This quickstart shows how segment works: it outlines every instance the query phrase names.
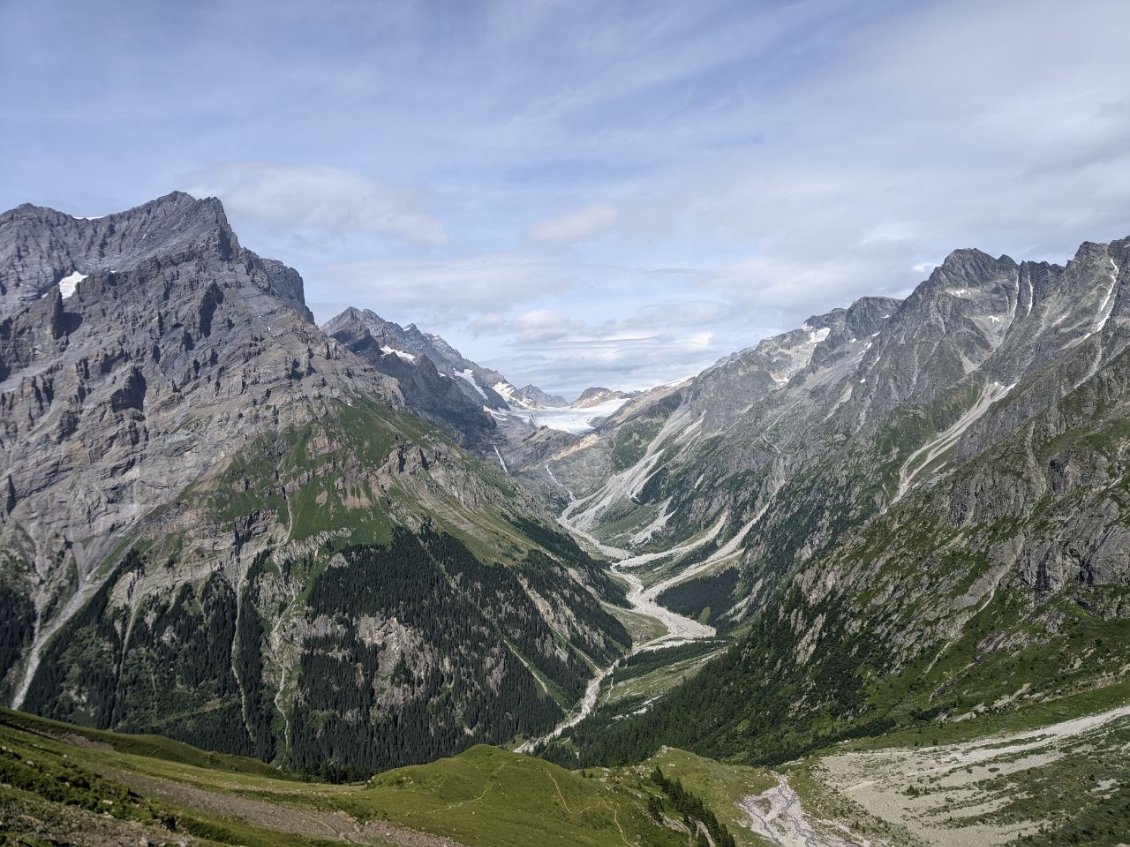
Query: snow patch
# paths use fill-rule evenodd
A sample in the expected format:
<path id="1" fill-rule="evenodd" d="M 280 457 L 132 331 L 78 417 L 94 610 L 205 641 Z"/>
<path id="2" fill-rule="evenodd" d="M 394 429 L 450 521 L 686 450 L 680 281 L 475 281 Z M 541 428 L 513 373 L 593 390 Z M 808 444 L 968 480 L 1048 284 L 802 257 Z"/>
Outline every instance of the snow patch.
<path id="1" fill-rule="evenodd" d="M 382 353 L 389 355 L 389 354 L 398 356 L 400 358 L 410 362 L 415 362 L 416 356 L 406 352 L 386 346 L 382 346 L 380 349 Z"/>
<path id="2" fill-rule="evenodd" d="M 528 410 L 533 408 L 523 398 L 518 395 L 517 390 L 513 385 L 505 381 L 501 381 L 491 386 L 492 390 L 504 399 L 508 406 L 513 410 Z"/>
<path id="3" fill-rule="evenodd" d="M 67 298 L 74 294 L 77 284 L 88 277 L 88 275 L 79 273 L 78 271 L 73 271 L 72 273 L 60 279 L 58 283 L 62 297 Z"/>
<path id="4" fill-rule="evenodd" d="M 776 385 L 785 386 L 792 377 L 810 364 L 815 348 L 829 336 L 831 330 L 827 327 L 816 329 L 806 322 L 802 327 L 808 334 L 807 338 L 794 346 L 778 348 L 772 352 L 783 359 L 781 366 L 768 373 Z"/>
<path id="5" fill-rule="evenodd" d="M 469 368 L 461 371 L 454 371 L 455 375 L 469 383 L 479 396 L 485 398 L 485 394 L 475 381 L 474 378 L 473 373 Z"/>

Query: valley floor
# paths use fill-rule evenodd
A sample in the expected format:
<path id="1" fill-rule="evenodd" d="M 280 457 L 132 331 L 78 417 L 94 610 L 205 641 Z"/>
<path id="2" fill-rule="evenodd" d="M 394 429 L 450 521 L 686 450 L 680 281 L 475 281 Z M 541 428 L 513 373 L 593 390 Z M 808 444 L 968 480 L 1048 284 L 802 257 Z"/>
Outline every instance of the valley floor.
<path id="1" fill-rule="evenodd" d="M 1038 836 L 1050 818 L 1053 823 L 1125 790 L 1130 768 L 1130 705 L 1026 731 L 937 746 L 854 751 L 822 757 L 818 771 L 826 784 L 880 819 L 905 828 L 926 844 L 965 847 L 1005 844 L 1023 835 Z"/>
<path id="2" fill-rule="evenodd" d="M 745 825 L 768 843 L 785 847 L 849 847 L 866 842 L 840 825 L 832 825 L 827 822 L 815 822 L 807 812 L 799 796 L 785 777 L 777 775 L 777 785 L 757 795 L 750 795 L 742 799 L 738 804 L 746 816 Z"/>
<path id="3" fill-rule="evenodd" d="M 773 786 L 738 800 L 750 830 L 777 847 L 880 847 L 990 847 L 1008 844 L 1130 844 L 1130 809 L 1124 801 L 1130 796 L 1130 704 L 1041 726 L 939 744 L 928 735 L 909 747 L 904 734 L 892 739 L 876 739 L 834 749 L 782 767 Z"/>

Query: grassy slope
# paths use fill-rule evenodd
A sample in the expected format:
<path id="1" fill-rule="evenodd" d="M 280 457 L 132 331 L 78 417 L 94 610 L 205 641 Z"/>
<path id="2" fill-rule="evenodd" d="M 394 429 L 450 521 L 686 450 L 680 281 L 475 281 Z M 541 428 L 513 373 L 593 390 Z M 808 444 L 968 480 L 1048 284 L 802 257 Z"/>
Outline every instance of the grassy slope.
<path id="1" fill-rule="evenodd" d="M 647 782 L 633 773 L 578 774 L 540 760 L 481 745 L 448 760 L 384 772 L 365 784 L 341 785 L 298 782 L 251 760 L 213 755 L 171 742 L 87 730 L 6 711 L 0 716 L 0 760 L 6 782 L 18 790 L 5 793 L 5 802 L 43 811 L 43 798 L 75 814 L 107 810 L 113 817 L 163 827 L 175 821 L 176 832 L 202 836 L 206 843 L 273 845 L 337 843 L 330 839 L 286 833 L 263 826 L 262 816 L 241 815 L 241 806 L 277 808 L 279 821 L 291 820 L 297 810 L 302 818 L 341 823 L 343 813 L 358 821 L 388 821 L 418 831 L 452 838 L 471 847 L 503 847 L 536 844 L 589 845 L 681 845 L 685 838 L 651 823 L 644 812 Z M 192 798 L 206 795 L 230 798 L 230 816 L 194 803 Z"/>
<path id="2" fill-rule="evenodd" d="M 372 836 L 369 827 L 390 824 L 474 846 L 684 844 L 687 836 L 652 824 L 644 811 L 647 797 L 658 793 L 647 777 L 656 765 L 706 802 L 742 846 L 761 847 L 765 842 L 746 828 L 737 801 L 773 787 L 777 778 L 767 769 L 720 762 L 668 747 L 637 766 L 570 772 L 543 761 L 484 746 L 430 764 L 387 771 L 362 784 L 340 785 L 296 781 L 253 760 L 210 754 L 165 739 L 92 731 L 4 710 L 0 716 L 0 843 L 20 843 L 30 817 L 47 823 L 69 815 L 72 844 L 130 843 L 142 835 L 192 836 L 201 844 L 326 845 L 340 842 L 325 835 L 336 827 L 346 834 L 359 824 L 373 843 L 414 843 Z M 895 818 L 876 817 L 855 802 L 850 786 L 839 784 L 822 768 L 825 759 L 850 755 L 898 755 L 928 767 L 945 761 L 966 742 L 993 750 L 991 735 L 1008 731 L 1038 740 L 1038 727 L 1130 701 L 1130 682 L 1008 714 L 986 715 L 946 726 L 930 737 L 904 732 L 837 745 L 781 768 L 803 800 L 810 821 L 839 820 L 878 844 L 914 844 L 897 816 L 918 804 L 941 822 L 931 831 L 945 843 L 973 836 L 1010 844 L 1020 824 L 1036 844 L 1116 844 L 1129 832 L 1125 784 L 1130 723 L 1112 724 L 1100 750 L 1093 735 L 1062 745 L 1059 758 L 1026 762 L 1021 770 L 1009 770 L 1017 755 L 1002 749 L 1000 760 L 974 768 L 966 786 L 954 793 L 947 772 L 966 773 L 964 766 L 946 766 L 944 773 L 888 789 Z M 112 827 L 115 835 L 89 841 L 73 834 Z M 977 797 L 1000 797 L 990 812 L 981 813 Z M 293 832 L 297 820 L 313 831 Z M 50 844 L 28 838 L 22 844 Z"/>
<path id="3" fill-rule="evenodd" d="M 760 847 L 768 842 L 746 829 L 744 823 L 744 815 L 737 805 L 744 797 L 763 792 L 776 784 L 776 780 L 766 769 L 726 764 L 675 748 L 664 748 L 636 769 L 639 773 L 650 773 L 654 767 L 659 767 L 668 778 L 679 780 L 688 791 L 701 798 L 733 835 L 738 844 Z"/>
<path id="4" fill-rule="evenodd" d="M 654 827 L 643 812 L 644 788 L 640 780 L 611 772 L 591 777 L 564 770 L 543 761 L 480 745 L 456 757 L 427 765 L 399 769 L 376 776 L 368 788 L 349 797 L 350 812 L 394 815 L 397 821 L 454 837 L 469 844 L 489 844 L 504 847 L 533 844 L 589 845 L 634 843 L 645 836 L 649 844 L 680 844 L 677 834 Z"/>
<path id="5" fill-rule="evenodd" d="M 83 739 L 91 744 L 109 748 L 118 753 L 195 767 L 239 774 L 284 779 L 288 778 L 285 773 L 256 759 L 202 750 L 161 736 L 141 734 L 131 735 L 98 730 L 52 720 L 0 707 L 0 727 L 6 733 L 21 733 L 39 735 L 48 738 L 60 738 Z"/>
<path id="6" fill-rule="evenodd" d="M 257 440 L 214 477 L 189 487 L 188 500 L 199 499 L 221 524 L 261 510 L 275 513 L 279 522 L 288 528 L 288 540 L 300 541 L 321 533 L 348 530 L 348 544 L 387 544 L 393 525 L 408 517 L 429 518 L 477 552 L 514 562 L 535 545 L 512 525 L 498 505 L 479 503 L 472 510 L 438 487 L 426 485 L 426 476 L 403 476 L 385 493 L 374 489 L 375 472 L 388 461 L 398 443 L 443 453 L 460 471 L 476 478 L 491 493 L 494 504 L 504 504 L 514 496 L 514 489 L 500 472 L 455 448 L 438 431 L 411 415 L 400 413 L 376 401 L 358 400 L 351 404 L 334 400 L 323 417 Z"/>

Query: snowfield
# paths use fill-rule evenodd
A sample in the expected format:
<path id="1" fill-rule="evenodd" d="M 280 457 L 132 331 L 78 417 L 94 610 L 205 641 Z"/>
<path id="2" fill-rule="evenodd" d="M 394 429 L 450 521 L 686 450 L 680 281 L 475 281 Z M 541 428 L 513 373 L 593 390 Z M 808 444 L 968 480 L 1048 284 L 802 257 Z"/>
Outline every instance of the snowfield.
<path id="1" fill-rule="evenodd" d="M 615 399 L 587 408 L 575 409 L 571 407 L 556 407 L 537 409 L 511 406 L 510 416 L 524 421 L 536 427 L 544 426 L 573 434 L 581 435 L 592 431 L 596 422 L 617 412 L 626 403 L 628 399 Z M 512 401 L 507 397 L 508 404 Z"/>
<path id="2" fill-rule="evenodd" d="M 79 273 L 77 270 L 60 279 L 58 283 L 61 294 L 64 299 L 70 297 L 74 292 L 78 283 L 87 278 L 88 275 Z"/>

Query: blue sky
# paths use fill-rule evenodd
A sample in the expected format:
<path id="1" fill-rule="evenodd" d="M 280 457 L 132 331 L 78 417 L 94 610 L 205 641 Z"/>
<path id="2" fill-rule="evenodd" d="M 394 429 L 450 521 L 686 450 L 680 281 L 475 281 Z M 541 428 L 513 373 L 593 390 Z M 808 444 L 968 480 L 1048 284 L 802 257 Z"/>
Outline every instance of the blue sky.
<path id="1" fill-rule="evenodd" d="M 684 2 L 389 2 L 8 0 L 0 7 L 0 207 L 31 201 L 83 216 L 121 210 L 175 189 L 220 196 L 244 245 L 298 267 L 320 321 L 351 304 L 440 333 L 471 357 L 517 381 L 571 394 L 592 383 L 633 389 L 693 374 L 719 357 L 864 294 L 904 294 L 953 248 L 972 246 L 1021 258 L 1067 259 L 1079 242 L 1130 236 L 1130 55 L 1120 44 L 1130 25 L 1130 4 L 1119 0 L 953 2 Z"/>

